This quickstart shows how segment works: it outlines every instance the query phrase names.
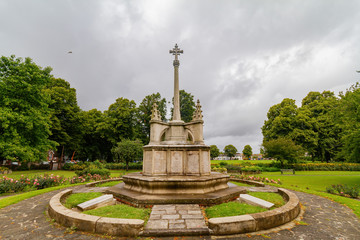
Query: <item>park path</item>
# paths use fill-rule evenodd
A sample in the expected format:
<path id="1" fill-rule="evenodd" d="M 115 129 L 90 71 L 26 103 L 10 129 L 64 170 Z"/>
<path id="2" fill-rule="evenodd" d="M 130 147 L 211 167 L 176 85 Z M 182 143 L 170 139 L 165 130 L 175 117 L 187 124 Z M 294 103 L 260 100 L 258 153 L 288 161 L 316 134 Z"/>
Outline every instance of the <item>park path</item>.
<path id="1" fill-rule="evenodd" d="M 266 237 L 273 239 L 280 240 L 296 239 L 303 240 L 327 240 L 331 239 L 342 240 L 360 240 L 360 221 L 352 211 L 346 207 L 340 204 L 318 196 L 295 191 L 301 202 L 306 208 L 302 221 L 309 225 L 299 225 L 294 228 L 271 233 L 265 233 Z M 73 232 L 50 221 L 46 213 L 49 200 L 54 195 L 62 190 L 47 193 L 25 200 L 13 205 L 0 209 L 0 239 L 13 240 L 42 240 L 51 239 L 55 240 L 66 239 L 77 240 L 124 239 L 130 239 L 128 238 L 109 237 L 80 232 Z M 228 236 L 223 239 L 240 239 L 265 240 L 264 236 L 252 236 L 251 238 L 245 235 L 239 235 L 237 236 Z M 203 237 L 186 237 L 178 239 L 215 239 L 219 237 L 205 236 Z M 174 239 L 173 237 L 158 238 L 159 239 L 167 240 Z M 81 191 L 82 186 L 78 186 L 73 188 Z"/>

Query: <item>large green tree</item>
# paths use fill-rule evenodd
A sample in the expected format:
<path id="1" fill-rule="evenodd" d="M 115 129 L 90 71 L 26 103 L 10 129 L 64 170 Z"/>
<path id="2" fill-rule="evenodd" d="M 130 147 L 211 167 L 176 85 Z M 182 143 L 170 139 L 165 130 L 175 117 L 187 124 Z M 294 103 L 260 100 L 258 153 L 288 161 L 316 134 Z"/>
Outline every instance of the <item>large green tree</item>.
<path id="1" fill-rule="evenodd" d="M 8 57 L 0 57 L 0 158 L 3 160 L 17 160 L 21 162 L 31 162 L 45 160 L 47 151 L 57 144 L 49 139 L 51 123 L 51 111 L 48 106 L 51 100 L 49 94 L 44 90 L 51 80 L 51 67 L 42 68 L 34 63 L 30 58 L 21 59 L 14 56 Z"/>
<path id="2" fill-rule="evenodd" d="M 341 151 L 338 155 L 343 159 L 349 162 L 360 162 L 360 84 L 358 82 L 354 85 L 344 93 L 340 94 L 341 99 L 339 105 L 338 111 L 337 122 L 341 125 L 343 130 L 342 139 L 342 146 Z"/>
<path id="3" fill-rule="evenodd" d="M 236 147 L 230 144 L 230 145 L 225 146 L 224 149 L 224 154 L 229 157 L 232 158 L 236 155 L 237 151 Z"/>
<path id="4" fill-rule="evenodd" d="M 315 141 L 312 143 L 306 142 L 308 143 L 299 142 L 313 157 L 315 159 L 328 162 L 334 158 L 338 154 L 341 143 L 340 142 L 341 133 L 342 131 L 340 126 L 336 122 L 334 117 L 333 112 L 338 107 L 339 99 L 335 96 L 333 92 L 327 91 L 321 92 L 311 92 L 303 99 L 302 103 L 301 112 L 307 112 L 309 115 L 309 123 L 311 123 L 311 137 L 314 137 Z"/>
<path id="5" fill-rule="evenodd" d="M 50 137 L 51 140 L 56 141 L 59 145 L 57 149 L 58 155 L 61 156 L 62 154 L 71 156 L 74 152 L 79 150 L 82 139 L 82 126 L 80 116 L 80 108 L 77 102 L 76 90 L 70 87 L 70 83 L 62 79 L 58 78 L 52 78 L 50 82 L 47 87 L 47 91 L 51 98 L 51 103 L 49 106 L 52 110 L 52 114 L 51 119 L 52 123 L 51 128 L 52 135 Z"/>
<path id="6" fill-rule="evenodd" d="M 243 150 L 242 152 L 249 160 L 252 155 L 252 149 L 250 145 L 245 145 Z"/>
<path id="7" fill-rule="evenodd" d="M 262 130 L 264 141 L 269 141 L 267 140 L 275 139 L 281 136 L 285 137 L 290 135 L 296 127 L 296 119 L 298 112 L 298 108 L 295 103 L 295 100 L 287 98 L 285 98 L 282 102 L 271 107 L 268 112 L 267 115 L 268 120 L 265 121 Z"/>
<path id="8" fill-rule="evenodd" d="M 213 159 L 219 156 L 220 152 L 220 151 L 216 145 L 210 145 L 210 155 L 211 159 Z"/>
<path id="9" fill-rule="evenodd" d="M 179 93 L 180 107 L 180 111 L 181 119 L 185 122 L 189 122 L 192 120 L 193 114 L 195 110 L 195 106 L 194 97 L 191 93 L 189 93 L 184 90 L 180 90 Z M 171 113 L 173 113 L 173 108 L 171 108 Z M 172 101 L 173 103 L 173 98 Z"/>
<path id="10" fill-rule="evenodd" d="M 128 171 L 128 166 L 130 162 L 143 159 L 142 158 L 142 152 L 143 154 L 142 147 L 143 146 L 140 141 L 136 140 L 135 141 L 127 139 L 125 139 L 115 145 L 112 150 L 114 160 L 117 162 L 124 162 L 126 165 L 126 171 Z"/>
<path id="11" fill-rule="evenodd" d="M 129 139 L 133 140 L 136 138 L 137 118 L 137 112 L 136 103 L 132 100 L 124 98 L 118 98 L 115 103 L 111 104 L 108 109 L 108 110 L 104 112 L 104 121 L 98 125 L 98 131 L 100 131 L 102 137 L 106 138 L 111 144 L 110 149 L 123 139 Z"/>
<path id="12" fill-rule="evenodd" d="M 99 126 L 105 121 L 105 117 L 103 113 L 96 109 L 92 109 L 92 110 L 80 112 L 81 119 L 83 132 L 81 146 L 79 151 L 77 155 L 80 159 L 85 160 L 89 159 L 89 160 L 93 161 L 97 159 L 111 159 L 111 148 L 112 144 L 108 140 L 104 134 L 103 135 Z"/>
<path id="13" fill-rule="evenodd" d="M 282 167 L 286 163 L 296 163 L 297 160 L 302 153 L 302 149 L 301 146 L 295 144 L 290 138 L 280 137 L 279 138 L 266 141 L 263 142 L 263 146 L 265 151 L 265 156 L 268 157 L 273 158 L 279 161 L 280 161 Z"/>
<path id="14" fill-rule="evenodd" d="M 137 136 L 141 139 L 144 144 L 146 144 L 149 142 L 150 132 L 150 123 L 152 112 L 153 104 L 156 103 L 162 119 L 164 122 L 166 119 L 166 99 L 161 97 L 160 93 L 155 93 L 145 97 L 140 104 L 138 108 L 138 110 L 139 136 Z"/>

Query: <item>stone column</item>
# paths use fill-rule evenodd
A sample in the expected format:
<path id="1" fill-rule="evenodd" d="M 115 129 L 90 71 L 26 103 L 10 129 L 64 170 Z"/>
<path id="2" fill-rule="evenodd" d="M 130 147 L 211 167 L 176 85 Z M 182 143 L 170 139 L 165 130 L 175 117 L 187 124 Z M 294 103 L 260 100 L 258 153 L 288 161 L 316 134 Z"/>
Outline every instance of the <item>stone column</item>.
<path id="1" fill-rule="evenodd" d="M 184 51 L 179 49 L 177 43 L 174 48 L 168 52 L 175 56 L 175 60 L 173 61 L 174 71 L 174 105 L 172 122 L 173 121 L 181 122 L 180 108 L 179 91 L 179 75 L 178 71 L 180 63 L 179 64 L 178 55 L 179 55 L 183 53 L 183 52 Z"/>
<path id="2" fill-rule="evenodd" d="M 173 121 L 181 121 L 180 108 L 179 89 L 179 77 L 178 73 L 179 65 L 179 60 L 174 60 L 173 64 L 174 66 L 174 102 L 173 117 Z"/>

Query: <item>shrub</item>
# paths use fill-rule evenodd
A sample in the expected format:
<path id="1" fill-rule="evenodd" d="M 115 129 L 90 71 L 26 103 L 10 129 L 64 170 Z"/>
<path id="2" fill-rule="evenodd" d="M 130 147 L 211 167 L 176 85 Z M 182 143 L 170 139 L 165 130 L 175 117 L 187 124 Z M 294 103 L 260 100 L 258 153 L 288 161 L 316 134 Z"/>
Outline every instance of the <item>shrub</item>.
<path id="1" fill-rule="evenodd" d="M 351 185 L 336 184 L 338 185 L 333 185 L 326 187 L 326 192 L 333 194 L 336 194 L 344 196 L 348 195 L 349 196 L 353 198 L 356 198 L 360 196 L 360 187 L 359 185 L 349 186 Z"/>

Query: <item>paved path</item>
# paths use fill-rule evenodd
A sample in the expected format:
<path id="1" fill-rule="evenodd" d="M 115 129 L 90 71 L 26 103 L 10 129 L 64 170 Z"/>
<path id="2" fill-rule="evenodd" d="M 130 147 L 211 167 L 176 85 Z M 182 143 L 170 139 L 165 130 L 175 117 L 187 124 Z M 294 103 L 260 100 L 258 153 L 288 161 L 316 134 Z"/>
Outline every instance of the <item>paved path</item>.
<path id="1" fill-rule="evenodd" d="M 360 221 L 348 208 L 330 200 L 317 196 L 299 192 L 295 192 L 306 209 L 303 220 L 301 220 L 309 225 L 300 225 L 288 230 L 284 230 L 272 233 L 265 233 L 265 236 L 271 237 L 271 239 L 280 240 L 296 239 L 311 240 L 327 240 L 331 239 L 342 240 L 360 240 Z M 55 240 L 66 239 L 78 240 L 123 239 L 130 239 L 128 238 L 111 238 L 87 233 L 75 232 L 71 232 L 70 230 L 52 223 L 47 217 L 46 213 L 49 200 L 54 195 L 62 190 L 47 193 L 31 198 L 10 206 L 0 209 L 0 239 L 13 240 L 40 240 L 51 239 Z M 262 236 L 253 236 L 250 238 L 245 235 L 227 236 L 226 239 L 243 239 L 262 240 L 267 239 Z M 186 237 L 177 239 L 216 239 L 216 237 L 205 236 L 203 237 Z M 171 237 L 158 238 L 159 239 L 175 239 Z M 82 186 L 74 187 L 80 190 Z"/>
<path id="2" fill-rule="evenodd" d="M 206 224 L 199 205 L 193 204 L 178 204 L 176 205 L 154 205 L 148 222 L 145 228 L 144 234 L 151 236 L 172 236 L 177 233 L 178 233 L 180 229 L 183 234 L 192 235 L 209 235 L 209 230 Z"/>

